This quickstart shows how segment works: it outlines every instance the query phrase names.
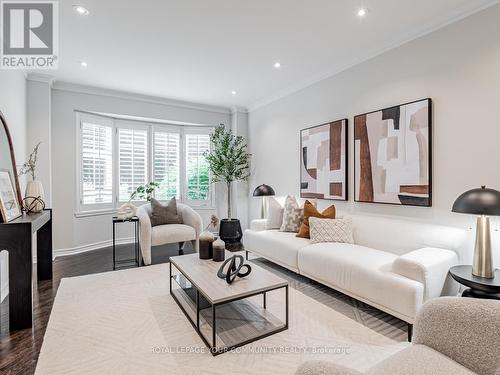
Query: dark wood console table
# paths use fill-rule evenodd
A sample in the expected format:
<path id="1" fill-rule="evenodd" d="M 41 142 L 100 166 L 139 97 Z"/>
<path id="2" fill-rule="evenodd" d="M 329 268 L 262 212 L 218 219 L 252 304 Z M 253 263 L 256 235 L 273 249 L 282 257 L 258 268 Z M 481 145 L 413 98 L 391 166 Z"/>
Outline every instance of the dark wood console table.
<path id="1" fill-rule="evenodd" d="M 52 280 L 52 210 L 48 209 L 39 213 L 22 216 L 9 223 L 0 223 L 0 250 L 7 250 L 9 255 L 9 327 L 11 331 L 32 327 L 33 250 L 32 238 L 33 233 L 37 233 L 37 280 Z"/>

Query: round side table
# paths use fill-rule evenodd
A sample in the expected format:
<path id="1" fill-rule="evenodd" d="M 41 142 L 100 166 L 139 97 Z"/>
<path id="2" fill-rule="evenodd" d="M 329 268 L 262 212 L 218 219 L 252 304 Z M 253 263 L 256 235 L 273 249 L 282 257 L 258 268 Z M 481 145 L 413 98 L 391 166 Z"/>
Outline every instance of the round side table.
<path id="1" fill-rule="evenodd" d="M 449 273 L 459 283 L 468 287 L 470 287 L 462 292 L 462 297 L 467 297 L 489 299 L 496 299 L 500 300 L 500 269 L 495 269 L 495 278 L 483 278 L 472 275 L 472 266 L 468 265 L 458 265 L 450 268 Z"/>

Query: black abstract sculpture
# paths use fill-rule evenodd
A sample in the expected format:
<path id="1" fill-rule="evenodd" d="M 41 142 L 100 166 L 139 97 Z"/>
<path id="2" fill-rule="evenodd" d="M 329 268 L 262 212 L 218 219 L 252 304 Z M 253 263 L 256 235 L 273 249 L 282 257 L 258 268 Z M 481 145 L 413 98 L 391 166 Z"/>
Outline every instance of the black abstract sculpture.
<path id="1" fill-rule="evenodd" d="M 236 277 L 243 277 L 248 276 L 251 272 L 251 266 L 248 264 L 244 264 L 244 260 L 243 256 L 239 255 L 235 255 L 225 260 L 217 272 L 217 276 L 222 279 L 225 279 L 228 284 L 230 284 L 234 281 Z M 228 263 L 227 271 L 225 271 L 225 268 Z M 242 268 L 246 268 L 246 270 L 242 272 Z"/>
<path id="2" fill-rule="evenodd" d="M 28 196 L 23 199 L 23 207 L 24 211 L 28 214 L 32 213 L 39 212 L 45 209 L 46 206 L 44 201 L 40 196 L 36 197 Z M 37 207 L 41 206 L 41 209 Z"/>

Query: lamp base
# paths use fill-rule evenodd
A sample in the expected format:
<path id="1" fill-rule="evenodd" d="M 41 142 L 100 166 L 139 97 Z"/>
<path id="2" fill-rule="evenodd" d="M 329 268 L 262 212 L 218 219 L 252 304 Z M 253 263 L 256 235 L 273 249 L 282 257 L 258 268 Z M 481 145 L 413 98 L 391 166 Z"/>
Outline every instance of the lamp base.
<path id="1" fill-rule="evenodd" d="M 485 278 L 494 278 L 494 273 L 492 251 L 491 245 L 490 222 L 489 218 L 483 215 L 477 218 L 476 235 L 475 247 L 473 260 L 472 273 L 475 276 Z"/>

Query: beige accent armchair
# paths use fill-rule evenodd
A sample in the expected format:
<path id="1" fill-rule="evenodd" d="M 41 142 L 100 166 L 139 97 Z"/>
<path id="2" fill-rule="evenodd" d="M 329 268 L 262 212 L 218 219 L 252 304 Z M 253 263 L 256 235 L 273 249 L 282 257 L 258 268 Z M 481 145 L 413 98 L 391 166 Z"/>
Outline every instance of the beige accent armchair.
<path id="1" fill-rule="evenodd" d="M 447 374 L 460 375 L 478 374 L 491 375 L 500 374 L 500 301 L 469 298 L 445 297 L 433 299 L 423 305 L 416 319 L 413 344 L 409 347 L 388 358 L 364 373 L 370 375 L 402 374 L 409 375 L 425 374 L 432 375 L 443 375 Z M 301 365 L 295 375 L 359 375 L 363 373 L 326 361 L 309 361 Z"/>
<path id="2" fill-rule="evenodd" d="M 139 219 L 139 241 L 144 264 L 151 265 L 151 250 L 153 246 L 175 243 L 179 243 L 179 254 L 182 254 L 185 241 L 191 241 L 196 252 L 199 250 L 199 236 L 202 230 L 202 221 L 201 216 L 190 207 L 184 204 L 177 203 L 177 211 L 181 219 L 182 224 L 170 224 L 160 225 L 152 227 L 150 219 L 151 206 L 149 203 L 139 207 L 136 214 Z"/>

